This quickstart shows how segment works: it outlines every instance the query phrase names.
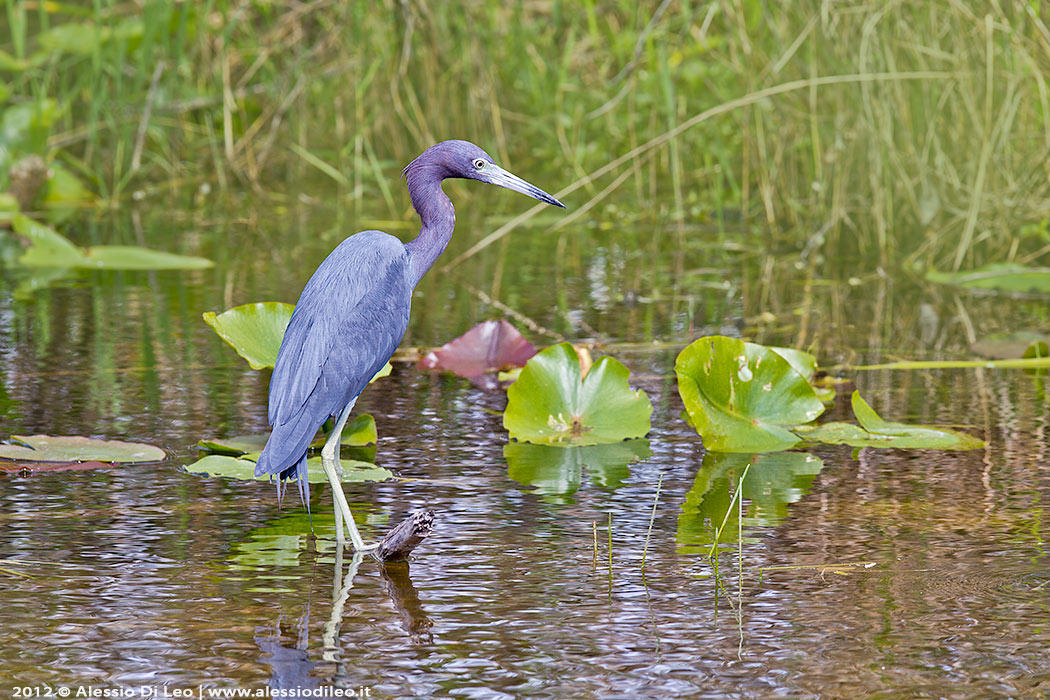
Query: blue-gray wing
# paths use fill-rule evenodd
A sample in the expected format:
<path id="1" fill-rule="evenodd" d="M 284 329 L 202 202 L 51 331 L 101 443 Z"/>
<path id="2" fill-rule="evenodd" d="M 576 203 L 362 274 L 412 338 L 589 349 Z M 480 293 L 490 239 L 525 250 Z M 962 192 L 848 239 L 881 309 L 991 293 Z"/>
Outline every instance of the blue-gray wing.
<path id="1" fill-rule="evenodd" d="M 352 399 L 356 398 L 396 350 L 407 329 L 412 289 L 405 246 L 396 238 L 378 231 L 364 231 L 348 237 L 325 259 L 305 286 L 286 330 L 270 382 L 268 415 L 273 431 L 256 466 L 256 474 L 281 474 L 301 461 L 316 432 L 329 417 L 339 413 Z"/>

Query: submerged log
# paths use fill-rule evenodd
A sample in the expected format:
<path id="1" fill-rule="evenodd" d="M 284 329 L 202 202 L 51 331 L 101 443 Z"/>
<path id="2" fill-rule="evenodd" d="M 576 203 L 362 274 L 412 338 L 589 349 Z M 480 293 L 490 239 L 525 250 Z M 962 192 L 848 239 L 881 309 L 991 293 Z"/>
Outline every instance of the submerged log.
<path id="1" fill-rule="evenodd" d="M 417 545 L 430 535 L 433 529 L 434 513 L 430 510 L 418 510 L 413 512 L 404 520 L 389 532 L 380 544 L 375 554 L 378 559 L 384 562 L 405 560 Z"/>

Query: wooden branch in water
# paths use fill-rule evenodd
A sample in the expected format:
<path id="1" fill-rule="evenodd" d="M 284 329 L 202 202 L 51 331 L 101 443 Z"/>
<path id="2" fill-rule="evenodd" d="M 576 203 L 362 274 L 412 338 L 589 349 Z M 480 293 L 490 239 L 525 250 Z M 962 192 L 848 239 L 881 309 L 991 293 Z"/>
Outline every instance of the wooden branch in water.
<path id="1" fill-rule="evenodd" d="M 424 539 L 430 535 L 433 529 L 434 513 L 430 510 L 418 510 L 413 512 L 404 520 L 389 532 L 380 544 L 375 553 L 376 557 L 382 561 L 400 561 L 406 559 L 410 554 Z"/>

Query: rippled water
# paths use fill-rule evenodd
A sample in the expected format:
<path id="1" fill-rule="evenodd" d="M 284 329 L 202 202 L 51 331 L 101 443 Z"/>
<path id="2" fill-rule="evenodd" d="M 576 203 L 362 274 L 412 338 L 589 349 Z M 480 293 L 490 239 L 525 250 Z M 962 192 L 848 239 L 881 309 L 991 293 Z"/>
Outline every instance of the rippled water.
<path id="1" fill-rule="evenodd" d="M 989 440 L 987 450 L 960 453 L 824 449 L 776 463 L 757 458 L 740 512 L 728 508 L 743 465 L 734 458 L 707 455 L 683 420 L 671 369 L 678 348 L 700 333 L 734 329 L 763 307 L 752 286 L 762 267 L 721 252 L 742 274 L 728 282 L 701 271 L 673 278 L 674 294 L 659 300 L 648 295 L 662 273 L 612 236 L 596 247 L 573 247 L 549 272 L 551 233 L 516 236 L 498 298 L 552 331 L 667 344 L 616 351 L 654 402 L 651 456 L 622 470 L 565 468 L 541 475 L 508 464 L 499 414 L 503 399 L 461 381 L 402 366 L 363 395 L 358 409 L 374 414 L 381 438 L 376 459 L 402 480 L 346 487 L 365 537 L 375 538 L 417 506 L 437 513 L 437 528 L 406 568 L 362 560 L 348 589 L 340 586 L 352 559 L 335 560 L 328 489 L 313 488 L 314 538 L 295 504 L 279 510 L 272 485 L 200 478 L 178 468 L 194 459 L 197 439 L 265 429 L 266 375 L 249 370 L 199 322 L 200 312 L 267 297 L 292 300 L 333 237 L 312 239 L 309 219 L 289 233 L 232 224 L 206 234 L 203 249 L 221 260 L 215 273 L 93 275 L 14 295 L 22 279 L 9 275 L 0 307 L 3 431 L 74 433 L 143 439 L 170 451 L 165 463 L 87 471 L 9 474 L 0 481 L 0 559 L 5 594 L 0 620 L 1 686 L 338 687 L 371 689 L 372 697 L 1042 697 L 1050 695 L 1050 584 L 1046 536 L 1050 523 L 1050 408 L 1046 378 L 1011 372 L 868 373 L 856 378 L 866 397 L 889 419 L 959 424 Z M 894 318 L 931 297 L 948 324 L 955 297 L 928 290 L 893 291 L 880 303 L 874 281 L 859 293 L 853 314 L 817 305 L 830 365 L 859 348 L 875 359 L 911 342 L 894 335 Z M 420 289 L 409 343 L 440 343 L 493 312 L 451 276 L 436 274 Z M 1045 322 L 1044 301 L 965 300 L 979 329 Z M 715 243 L 699 235 L 682 268 L 700 270 Z M 500 262 L 495 253 L 471 261 L 470 280 L 491 279 Z M 779 302 L 788 318 L 800 285 L 785 277 Z M 251 236 L 276 242 L 282 247 L 232 255 Z M 717 570 L 710 558 L 713 528 L 725 523 Z M 658 240 L 650 252 L 675 256 L 674 243 Z M 532 292 L 552 283 L 556 294 Z"/>

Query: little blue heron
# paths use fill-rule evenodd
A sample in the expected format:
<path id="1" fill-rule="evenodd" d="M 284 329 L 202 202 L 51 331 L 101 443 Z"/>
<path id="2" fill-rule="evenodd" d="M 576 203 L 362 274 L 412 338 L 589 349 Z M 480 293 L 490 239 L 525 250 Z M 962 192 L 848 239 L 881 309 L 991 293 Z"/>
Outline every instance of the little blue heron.
<path id="1" fill-rule="evenodd" d="M 413 289 L 450 242 L 455 222 L 454 208 L 440 185 L 445 178 L 471 179 L 507 188 L 564 209 L 564 205 L 546 192 L 497 166 L 486 152 L 468 141 L 451 140 L 432 145 L 403 170 L 411 200 L 423 223 L 418 237 L 406 244 L 393 236 L 373 229 L 349 236 L 322 262 L 303 289 L 284 336 L 270 381 L 268 418 L 273 430 L 256 464 L 255 475 L 277 475 L 279 490 L 286 479 L 297 479 L 302 500 L 308 497 L 307 450 L 324 421 L 334 417 L 334 426 L 322 450 L 322 465 L 334 493 L 337 543 L 344 544 L 343 521 L 356 551 L 375 548 L 365 545 L 357 529 L 341 486 L 339 463 L 340 435 L 359 395 L 395 352 L 407 329 Z"/>

